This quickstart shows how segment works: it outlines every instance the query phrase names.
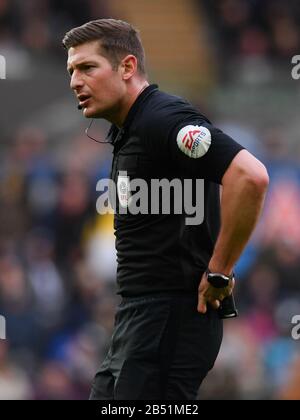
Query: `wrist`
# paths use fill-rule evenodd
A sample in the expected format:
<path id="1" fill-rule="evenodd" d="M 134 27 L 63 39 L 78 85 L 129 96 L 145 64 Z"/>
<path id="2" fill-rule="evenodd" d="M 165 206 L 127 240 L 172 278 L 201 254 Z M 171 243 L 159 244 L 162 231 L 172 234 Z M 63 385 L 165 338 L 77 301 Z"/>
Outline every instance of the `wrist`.
<path id="1" fill-rule="evenodd" d="M 234 266 L 225 265 L 217 263 L 211 260 L 208 266 L 208 270 L 213 273 L 220 273 L 226 276 L 231 276 L 233 273 Z"/>

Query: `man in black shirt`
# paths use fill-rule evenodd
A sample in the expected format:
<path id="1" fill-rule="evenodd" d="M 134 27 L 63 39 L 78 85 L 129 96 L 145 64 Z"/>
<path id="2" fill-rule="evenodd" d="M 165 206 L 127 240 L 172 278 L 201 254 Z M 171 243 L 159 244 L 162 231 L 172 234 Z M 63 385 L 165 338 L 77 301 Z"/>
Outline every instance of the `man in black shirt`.
<path id="1" fill-rule="evenodd" d="M 160 92 L 157 85 L 148 85 L 143 47 L 135 29 L 128 23 L 111 19 L 103 19 L 88 23 L 67 33 L 63 42 L 68 51 L 68 68 L 71 78 L 71 86 L 79 101 L 79 106 L 86 118 L 104 118 L 112 123 L 108 138 L 114 149 L 111 177 L 117 193 L 115 203 L 115 229 L 118 266 L 117 275 L 118 293 L 123 297 L 116 314 L 115 326 L 109 351 L 93 383 L 90 399 L 195 399 L 200 384 L 215 362 L 222 341 L 222 321 L 217 314 L 223 300 L 231 295 L 234 286 L 233 269 L 247 242 L 259 218 L 268 182 L 267 170 L 257 159 L 231 138 L 212 125 L 209 120 L 183 99 Z M 203 180 L 202 197 L 203 217 L 192 219 L 188 210 L 194 200 L 198 206 L 199 180 Z M 174 205 L 165 210 L 162 203 L 167 191 L 153 193 L 152 184 L 155 180 L 164 180 L 170 194 L 168 198 Z M 140 195 L 141 207 L 145 211 L 135 212 L 137 202 L 132 185 L 136 179 L 143 181 L 148 190 Z M 220 185 L 222 185 L 222 199 L 220 204 Z"/>

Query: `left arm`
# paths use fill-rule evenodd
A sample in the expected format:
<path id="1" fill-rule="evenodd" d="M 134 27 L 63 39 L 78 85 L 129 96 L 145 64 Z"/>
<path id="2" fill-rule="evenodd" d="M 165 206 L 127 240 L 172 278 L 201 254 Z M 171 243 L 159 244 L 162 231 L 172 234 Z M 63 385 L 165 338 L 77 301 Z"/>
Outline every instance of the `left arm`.
<path id="1" fill-rule="evenodd" d="M 265 196 L 269 181 L 268 175 L 265 166 L 246 150 L 242 150 L 236 156 L 225 173 L 222 180 L 223 189 L 221 203 L 221 228 L 209 266 L 210 271 L 215 272 L 219 272 L 228 275 L 232 273 L 234 266 L 245 247 L 257 223 L 262 210 Z M 199 290 L 199 298 L 198 311 L 202 313 L 206 313 L 206 302 L 209 302 L 216 309 L 219 305 L 219 301 L 232 293 L 233 284 L 229 287 L 225 289 L 214 289 L 207 281 L 205 273 L 200 283 Z"/>

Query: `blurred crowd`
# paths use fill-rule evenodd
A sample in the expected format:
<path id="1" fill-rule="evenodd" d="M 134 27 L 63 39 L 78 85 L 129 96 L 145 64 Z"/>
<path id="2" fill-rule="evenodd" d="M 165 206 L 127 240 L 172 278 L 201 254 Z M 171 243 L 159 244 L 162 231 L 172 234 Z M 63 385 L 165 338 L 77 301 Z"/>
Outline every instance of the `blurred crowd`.
<path id="1" fill-rule="evenodd" d="M 235 55 L 260 55 L 284 59 L 299 51 L 300 43 L 299 35 L 300 11 L 300 3 L 296 0 L 291 0 L 287 1 L 279 0 L 205 0 L 199 4 L 204 4 L 209 12 L 214 22 L 215 27 L 221 41 L 220 45 L 224 55 L 228 59 Z"/>
<path id="2" fill-rule="evenodd" d="M 291 57 L 300 52 L 300 4 L 298 0 L 198 0 L 199 4 L 204 7 L 209 19 L 211 35 L 214 41 L 214 48 L 221 64 L 223 78 L 234 79 L 238 73 L 240 78 L 248 79 L 253 78 L 266 82 L 275 70 L 274 65 L 277 69 L 283 66 L 287 66 L 290 62 Z"/>
<path id="3" fill-rule="evenodd" d="M 0 340 L 0 399 L 87 399 L 91 381 L 106 352 L 113 326 L 115 309 L 119 299 L 115 293 L 115 273 L 116 267 L 112 215 L 99 215 L 96 211 L 97 181 L 109 175 L 111 146 L 99 145 L 80 135 L 70 137 L 62 149 L 51 147 L 46 132 L 34 126 L 17 127 L 9 145 L 1 149 L 0 166 L 0 314 L 6 317 L 7 340 Z M 300 314 L 300 223 L 300 154 L 293 156 L 285 137 L 285 128 L 280 126 L 266 127 L 258 135 L 238 127 L 232 122 L 223 129 L 265 162 L 270 174 L 271 182 L 263 217 L 237 267 L 236 298 L 240 313 L 240 318 L 225 322 L 225 335 L 221 352 L 213 371 L 206 380 L 199 398 L 244 399 L 300 399 L 300 341 L 291 339 L 292 317 Z M 232 61 L 236 57 L 260 57 L 267 62 L 271 55 L 280 61 L 300 50 L 299 39 L 300 5 L 298 1 L 220 0 L 201 2 L 212 23 L 209 27 L 222 62 Z M 33 51 L 40 50 L 59 51 L 62 34 L 71 27 L 95 17 L 108 16 L 107 2 L 96 0 L 73 0 L 72 5 L 66 0 L 0 0 L 0 45 L 15 44 Z"/>
<path id="4" fill-rule="evenodd" d="M 300 7 L 298 0 L 196 0 L 214 25 L 212 30 L 217 38 L 216 44 L 223 58 L 228 60 L 237 55 L 255 55 L 273 57 L 284 59 L 299 51 L 300 43 L 299 39 Z M 64 33 L 70 28 L 81 24 L 93 18 L 110 16 L 109 2 L 102 0 L 29 0 L 0 0 L 0 42 L 14 42 L 29 49 L 57 48 Z"/>
<path id="5" fill-rule="evenodd" d="M 13 47 L 22 47 L 28 50 L 35 51 L 40 51 L 45 50 L 57 52 L 61 51 L 61 40 L 65 32 L 74 26 L 78 26 L 93 18 L 102 17 L 108 17 L 108 2 L 104 0 L 30 0 L 23 1 L 18 0 L 0 0 L 0 45 L 5 45 Z"/>
<path id="6" fill-rule="evenodd" d="M 109 157 L 106 150 L 83 138 L 73 139 L 68 150 L 60 156 L 60 160 L 48 149 L 45 134 L 33 127 L 23 128 L 17 133 L 13 144 L 1 158 L 0 217 L 1 232 L 0 239 L 0 314 L 5 315 L 7 326 L 7 341 L 0 340 L 0 398 L 87 398 L 90 381 L 103 356 L 112 327 L 114 309 L 117 301 L 114 284 L 115 276 L 115 254 L 111 215 L 99 216 L 96 211 L 96 181 L 102 177 L 107 177 Z"/>

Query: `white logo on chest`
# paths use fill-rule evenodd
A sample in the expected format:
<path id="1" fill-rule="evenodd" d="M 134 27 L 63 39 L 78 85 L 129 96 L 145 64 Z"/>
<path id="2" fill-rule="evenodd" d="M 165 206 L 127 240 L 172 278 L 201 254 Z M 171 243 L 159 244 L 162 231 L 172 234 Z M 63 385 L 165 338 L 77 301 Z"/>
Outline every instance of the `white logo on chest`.
<path id="1" fill-rule="evenodd" d="M 117 189 L 119 201 L 121 207 L 126 208 L 130 205 L 131 199 L 130 180 L 128 175 L 127 177 L 127 173 L 125 170 L 124 172 L 120 171 L 118 176 L 117 185 Z"/>

